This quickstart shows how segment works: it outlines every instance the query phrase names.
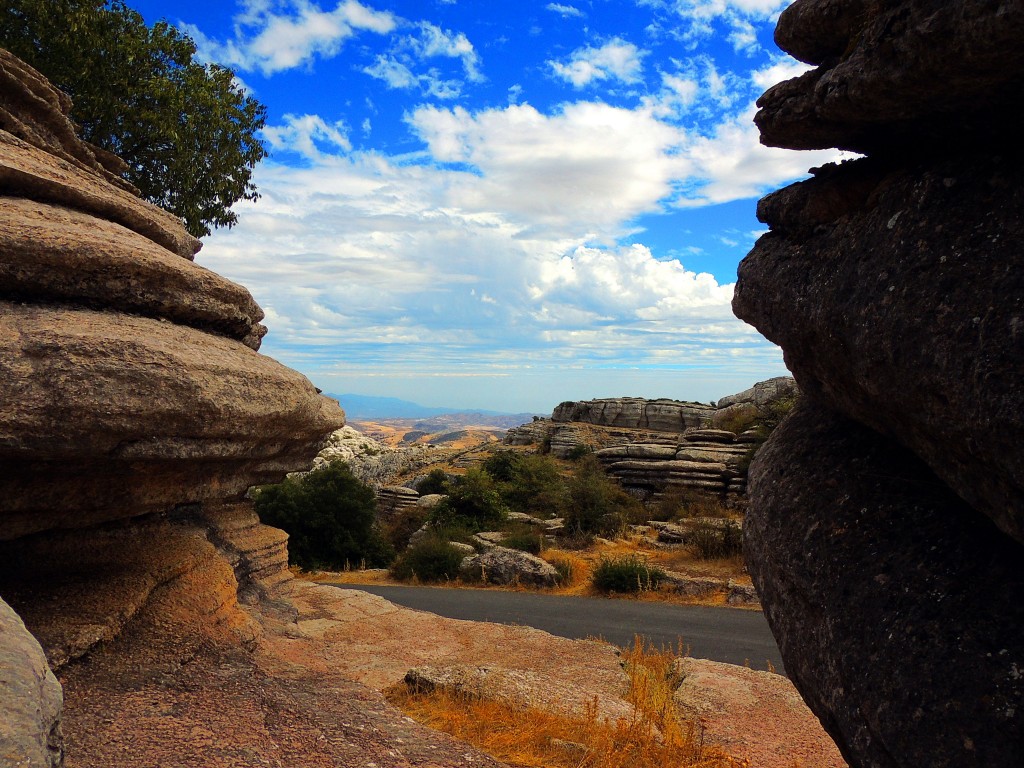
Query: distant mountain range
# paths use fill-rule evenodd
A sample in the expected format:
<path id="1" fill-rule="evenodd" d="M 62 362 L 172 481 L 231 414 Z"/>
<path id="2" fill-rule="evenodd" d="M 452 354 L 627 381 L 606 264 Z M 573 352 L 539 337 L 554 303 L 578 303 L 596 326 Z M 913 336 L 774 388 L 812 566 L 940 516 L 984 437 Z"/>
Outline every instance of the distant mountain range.
<path id="1" fill-rule="evenodd" d="M 459 415 L 463 416 L 478 415 L 482 417 L 522 417 L 522 421 L 529 421 L 533 414 L 512 414 L 505 412 L 486 410 L 430 407 L 397 398 L 361 395 L 357 394 L 337 394 L 325 393 L 339 401 L 349 419 L 364 420 L 371 419 L 428 419 L 441 416 Z"/>

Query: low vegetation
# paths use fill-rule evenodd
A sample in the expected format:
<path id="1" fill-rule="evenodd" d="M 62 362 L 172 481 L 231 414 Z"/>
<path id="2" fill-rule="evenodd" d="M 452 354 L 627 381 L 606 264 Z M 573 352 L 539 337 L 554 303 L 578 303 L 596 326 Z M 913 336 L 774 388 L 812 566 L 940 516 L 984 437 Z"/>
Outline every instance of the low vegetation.
<path id="1" fill-rule="evenodd" d="M 664 570 L 650 565 L 636 554 L 616 557 L 604 557 L 600 559 L 591 576 L 592 585 L 601 592 L 628 593 L 636 593 L 655 589 L 666 576 Z"/>
<path id="2" fill-rule="evenodd" d="M 413 719 L 469 743 L 504 762 L 520 766 L 552 768 L 743 768 L 744 762 L 731 757 L 718 748 L 705 745 L 699 725 L 680 720 L 671 698 L 680 681 L 674 666 L 675 654 L 643 646 L 638 639 L 633 647 L 622 651 L 630 683 L 628 698 L 636 713 L 633 717 L 612 722 L 599 718 L 594 705 L 572 717 L 533 708 L 523 708 L 504 702 L 438 689 L 428 692 L 409 691 L 404 685 L 389 692 L 389 699 Z"/>
<path id="3" fill-rule="evenodd" d="M 311 570 L 386 566 L 394 558 L 394 549 L 382 535 L 375 522 L 376 497 L 372 489 L 357 479 L 343 463 L 334 463 L 305 475 L 286 478 L 281 484 L 261 487 L 255 494 L 254 507 L 263 523 L 284 529 L 289 535 L 289 559 L 292 564 Z"/>
<path id="4" fill-rule="evenodd" d="M 421 582 L 451 581 L 458 577 L 459 566 L 465 554 L 453 545 L 448 539 L 431 532 L 409 547 L 396 558 L 389 571 L 394 578 L 405 581 L 410 580 Z"/>

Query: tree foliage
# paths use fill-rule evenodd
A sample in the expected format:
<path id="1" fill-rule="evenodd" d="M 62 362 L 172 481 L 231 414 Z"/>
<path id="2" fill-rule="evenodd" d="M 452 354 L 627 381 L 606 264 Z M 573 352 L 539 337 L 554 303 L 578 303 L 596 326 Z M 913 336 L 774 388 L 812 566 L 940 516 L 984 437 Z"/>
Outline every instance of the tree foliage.
<path id="1" fill-rule="evenodd" d="M 568 485 L 568 504 L 565 519 L 567 528 L 575 532 L 589 534 L 611 534 L 620 530 L 627 524 L 638 521 L 644 514 L 643 506 L 606 475 L 597 459 L 592 455 L 581 458 L 574 475 Z"/>
<path id="2" fill-rule="evenodd" d="M 368 566 L 387 566 L 395 554 L 375 525 L 376 497 L 372 489 L 358 480 L 342 462 L 336 462 L 301 477 L 289 477 L 282 484 L 261 487 L 253 500 L 261 522 L 284 529 L 289 535 L 289 558 L 292 563 L 308 569 L 355 567 L 364 563 Z"/>
<path id="3" fill-rule="evenodd" d="M 452 480 L 449 485 L 448 497 L 434 508 L 431 514 L 431 523 L 439 528 L 454 527 L 463 527 L 472 532 L 491 530 L 498 526 L 506 519 L 508 510 L 494 481 L 484 469 L 477 467 L 472 467 L 463 476 Z"/>
<path id="4" fill-rule="evenodd" d="M 5 47 L 41 72 L 73 99 L 72 118 L 80 125 L 82 138 L 119 156 L 130 166 L 125 176 L 149 200 L 180 216 L 193 236 L 209 235 L 211 227 L 232 226 L 238 218 L 229 208 L 238 201 L 259 198 L 251 178 L 253 168 L 267 153 L 256 133 L 265 125 L 265 107 L 238 88 L 232 71 L 215 64 L 203 65 L 194 61 L 196 46 L 189 37 L 162 20 L 148 27 L 142 17 L 119 0 L 14 0 L 0 11 L 0 47 Z"/>

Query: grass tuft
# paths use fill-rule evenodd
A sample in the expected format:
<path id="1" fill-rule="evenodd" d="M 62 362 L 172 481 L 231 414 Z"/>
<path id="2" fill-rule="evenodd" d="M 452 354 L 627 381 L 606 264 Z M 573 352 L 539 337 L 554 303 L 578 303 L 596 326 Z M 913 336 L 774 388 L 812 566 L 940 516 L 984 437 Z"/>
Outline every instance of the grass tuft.
<path id="1" fill-rule="evenodd" d="M 718 748 L 704 744 L 700 726 L 680 720 L 672 702 L 672 695 L 679 682 L 672 663 L 676 655 L 644 646 L 638 637 L 633 648 L 623 651 L 630 682 L 629 701 L 634 705 L 636 716 L 614 722 L 598 718 L 596 700 L 575 718 L 441 689 L 415 693 L 403 685 L 390 690 L 388 698 L 414 720 L 471 744 L 504 762 L 526 767 L 545 768 L 747 768 L 748 762 L 731 757 Z"/>

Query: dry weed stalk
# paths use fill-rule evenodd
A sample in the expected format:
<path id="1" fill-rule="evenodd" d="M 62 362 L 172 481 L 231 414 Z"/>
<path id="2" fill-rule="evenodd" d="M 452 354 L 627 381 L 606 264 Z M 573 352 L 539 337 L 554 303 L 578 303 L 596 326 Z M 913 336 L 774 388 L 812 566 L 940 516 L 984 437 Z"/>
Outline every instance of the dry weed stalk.
<path id="1" fill-rule="evenodd" d="M 679 681 L 672 664 L 675 654 L 646 647 L 638 637 L 633 648 L 623 651 L 630 680 L 628 699 L 635 707 L 635 717 L 613 723 L 598 717 L 596 699 L 576 718 L 437 688 L 427 693 L 410 691 L 402 685 L 389 692 L 389 699 L 415 720 L 473 745 L 506 763 L 541 768 L 747 768 L 748 762 L 731 757 L 718 748 L 704 744 L 700 726 L 679 720 L 671 696 Z"/>

